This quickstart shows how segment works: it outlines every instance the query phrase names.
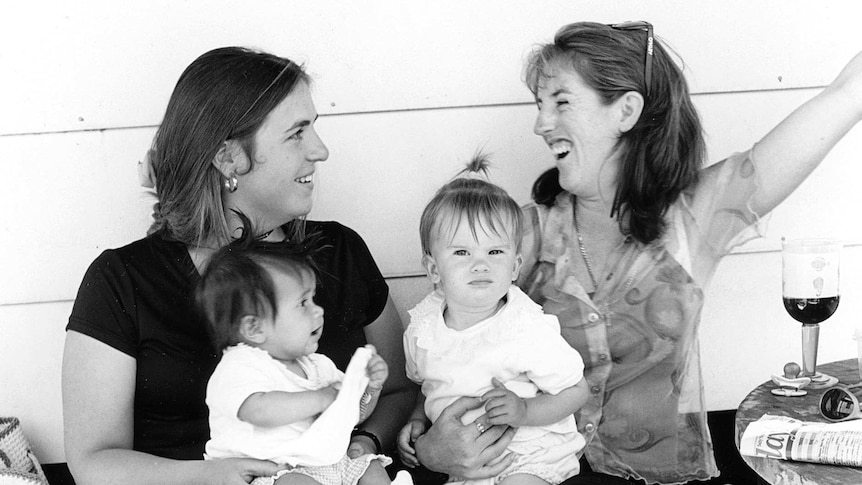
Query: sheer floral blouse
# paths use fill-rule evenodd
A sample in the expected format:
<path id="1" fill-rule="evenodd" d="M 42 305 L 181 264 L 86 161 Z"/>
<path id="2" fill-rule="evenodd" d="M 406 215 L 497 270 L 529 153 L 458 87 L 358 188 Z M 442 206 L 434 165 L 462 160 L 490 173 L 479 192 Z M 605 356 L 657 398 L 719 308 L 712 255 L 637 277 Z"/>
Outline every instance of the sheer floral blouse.
<path id="1" fill-rule="evenodd" d="M 586 456 L 594 471 L 625 477 L 641 478 L 650 483 L 677 483 L 695 479 L 705 479 L 718 475 L 706 418 L 697 335 L 705 288 L 721 257 L 737 245 L 760 235 L 759 218 L 748 207 L 758 185 L 750 150 L 703 169 L 697 184 L 685 191 L 667 213 L 668 228 L 662 238 L 646 246 L 629 237 L 611 255 L 594 294 L 589 295 L 574 275 L 573 264 L 580 256 L 573 220 L 573 195 L 563 191 L 551 207 L 532 205 L 525 208 L 527 227 L 524 243 L 525 264 L 518 285 L 548 313 L 558 316 L 564 338 L 582 354 L 591 395 L 585 406 L 575 414 L 579 430 L 587 438 Z"/>

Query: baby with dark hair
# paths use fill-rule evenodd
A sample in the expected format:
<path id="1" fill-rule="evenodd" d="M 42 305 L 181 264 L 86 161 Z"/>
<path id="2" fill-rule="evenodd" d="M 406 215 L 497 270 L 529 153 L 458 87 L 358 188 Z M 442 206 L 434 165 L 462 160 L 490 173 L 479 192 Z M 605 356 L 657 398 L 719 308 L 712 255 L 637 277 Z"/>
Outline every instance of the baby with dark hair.
<path id="1" fill-rule="evenodd" d="M 352 429 L 373 411 L 388 373 L 387 365 L 370 344 L 357 350 L 343 374 L 329 358 L 316 352 L 323 327 L 323 309 L 314 302 L 317 283 L 312 255 L 313 239 L 294 244 L 287 242 L 267 242 L 254 236 L 247 219 L 243 217 L 245 230 L 241 238 L 218 251 L 207 266 L 195 293 L 196 303 L 208 323 L 214 345 L 223 355 L 208 384 L 206 402 L 210 410 L 211 439 L 206 443 L 206 459 L 249 457 L 272 461 L 284 466 L 277 476 L 257 478 L 253 484 L 277 483 L 284 474 L 302 474 L 324 485 L 374 485 L 391 483 L 384 467 L 392 462 L 384 455 L 368 454 L 352 458 L 346 455 Z"/>

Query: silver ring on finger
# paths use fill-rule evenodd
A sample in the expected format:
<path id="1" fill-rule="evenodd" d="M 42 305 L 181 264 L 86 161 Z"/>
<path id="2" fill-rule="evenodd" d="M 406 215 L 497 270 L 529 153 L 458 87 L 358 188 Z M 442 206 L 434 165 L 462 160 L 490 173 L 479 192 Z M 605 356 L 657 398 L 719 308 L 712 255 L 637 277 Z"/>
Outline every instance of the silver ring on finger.
<path id="1" fill-rule="evenodd" d="M 475 422 L 476 427 L 480 434 L 480 435 L 484 433 L 486 430 L 485 426 L 482 423 L 478 421 Z"/>

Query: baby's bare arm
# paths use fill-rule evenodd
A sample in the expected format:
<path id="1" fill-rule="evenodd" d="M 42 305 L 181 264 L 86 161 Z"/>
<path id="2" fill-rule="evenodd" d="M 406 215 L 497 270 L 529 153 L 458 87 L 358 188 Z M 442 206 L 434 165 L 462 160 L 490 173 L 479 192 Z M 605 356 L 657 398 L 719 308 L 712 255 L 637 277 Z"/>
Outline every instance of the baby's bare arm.
<path id="1" fill-rule="evenodd" d="M 532 398 L 521 398 L 506 388 L 498 379 L 493 379 L 494 388 L 481 397 L 485 403 L 487 424 L 500 425 L 504 424 L 515 427 L 522 426 L 541 426 L 553 424 L 572 414 L 584 405 L 588 397 L 588 389 L 585 379 L 581 379 L 578 383 L 555 394 L 540 394 Z"/>
<path id="2" fill-rule="evenodd" d="M 316 416 L 322 412 L 334 401 L 338 391 L 332 385 L 315 391 L 292 392 L 274 391 L 254 393 L 247 398 L 240 407 L 238 414 L 240 420 L 260 427 L 275 427 L 289 424 Z"/>

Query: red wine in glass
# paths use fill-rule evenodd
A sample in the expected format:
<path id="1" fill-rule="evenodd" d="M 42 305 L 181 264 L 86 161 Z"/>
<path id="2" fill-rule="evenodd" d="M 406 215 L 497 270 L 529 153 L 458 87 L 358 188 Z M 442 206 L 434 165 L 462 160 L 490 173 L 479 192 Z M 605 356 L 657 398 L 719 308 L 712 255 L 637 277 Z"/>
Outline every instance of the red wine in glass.
<path id="1" fill-rule="evenodd" d="M 815 298 L 783 298 L 784 307 L 791 317 L 805 325 L 809 325 L 818 324 L 829 318 L 837 309 L 839 302 L 840 296 L 831 296 L 833 297 Z"/>
<path id="2" fill-rule="evenodd" d="M 839 303 L 839 274 L 841 243 L 835 240 L 827 239 L 805 238 L 807 239 L 782 240 L 782 295 L 784 308 L 791 317 L 802 324 L 802 375 L 811 378 L 810 388 L 816 389 L 837 384 L 837 378 L 816 372 L 817 352 L 819 336 L 819 324 L 834 315 Z"/>

